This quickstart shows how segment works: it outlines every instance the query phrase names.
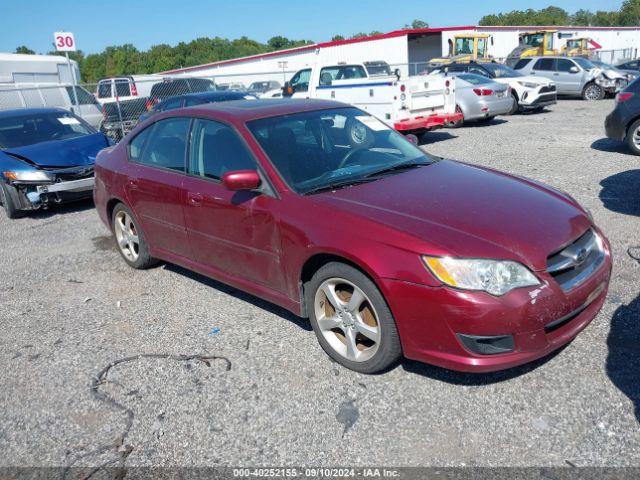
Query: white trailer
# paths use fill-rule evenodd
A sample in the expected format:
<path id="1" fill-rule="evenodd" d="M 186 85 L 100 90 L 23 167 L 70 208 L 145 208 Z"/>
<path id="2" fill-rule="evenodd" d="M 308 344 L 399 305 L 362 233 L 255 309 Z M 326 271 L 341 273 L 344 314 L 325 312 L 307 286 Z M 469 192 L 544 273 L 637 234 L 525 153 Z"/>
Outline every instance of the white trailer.
<path id="1" fill-rule="evenodd" d="M 455 78 L 423 76 L 402 79 L 398 69 L 393 74 L 387 62 L 374 62 L 356 63 L 316 64 L 312 67 L 299 70 L 283 88 L 283 97 L 329 99 L 343 102 L 363 109 L 399 131 L 406 133 L 420 133 L 458 121 L 462 115 L 456 112 L 455 89 Z"/>
<path id="2" fill-rule="evenodd" d="M 55 84 L 73 84 L 72 71 L 77 82 L 80 78 L 80 74 L 77 63 L 71 59 L 72 72 L 71 73 L 65 57 L 54 55 L 39 55 L 17 54 L 0 53 L 0 84 L 42 84 L 46 83 Z"/>

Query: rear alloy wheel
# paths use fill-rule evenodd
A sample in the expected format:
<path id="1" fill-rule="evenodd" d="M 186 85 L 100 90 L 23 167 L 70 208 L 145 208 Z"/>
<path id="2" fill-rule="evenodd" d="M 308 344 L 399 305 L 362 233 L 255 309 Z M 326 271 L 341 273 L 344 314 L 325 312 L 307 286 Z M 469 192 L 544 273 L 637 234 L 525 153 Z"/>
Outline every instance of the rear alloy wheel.
<path id="1" fill-rule="evenodd" d="M 595 83 L 591 82 L 584 87 L 582 95 L 583 99 L 587 101 L 595 101 L 602 100 L 605 96 L 605 92 L 603 88 Z"/>
<path id="2" fill-rule="evenodd" d="M 132 267 L 138 269 L 142 269 L 149 268 L 157 262 L 149 254 L 148 246 L 142 232 L 132 214 L 128 208 L 122 204 L 118 204 L 114 210 L 113 215 L 113 229 L 118 249 L 125 261 Z"/>
<path id="3" fill-rule="evenodd" d="M 23 212 L 17 207 L 12 194 L 17 193 L 12 186 L 0 183 L 0 201 L 8 218 L 13 219 L 19 218 Z"/>
<path id="4" fill-rule="evenodd" d="M 327 354 L 339 363 L 348 368 L 363 373 L 375 373 L 384 370 L 396 362 L 401 354 L 401 347 L 394 319 L 380 292 L 369 278 L 354 268 L 340 263 L 329 263 L 319 270 L 305 288 L 307 295 L 307 303 L 310 307 L 310 320 L 320 344 Z"/>
<path id="5" fill-rule="evenodd" d="M 636 120 L 627 130 L 626 141 L 629 148 L 635 155 L 640 155 L 640 120 Z"/>
<path id="6" fill-rule="evenodd" d="M 454 122 L 449 122 L 447 125 L 448 128 L 459 128 L 463 126 L 464 122 L 464 116 L 463 118 Z M 457 104 L 456 107 L 455 112 L 458 113 L 463 114 L 461 107 Z"/>

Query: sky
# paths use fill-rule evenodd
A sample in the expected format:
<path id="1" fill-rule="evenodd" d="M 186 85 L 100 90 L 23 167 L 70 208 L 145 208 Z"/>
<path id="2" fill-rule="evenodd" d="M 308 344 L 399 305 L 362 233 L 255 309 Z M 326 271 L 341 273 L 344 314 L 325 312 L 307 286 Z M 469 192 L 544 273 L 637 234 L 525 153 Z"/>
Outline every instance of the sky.
<path id="1" fill-rule="evenodd" d="M 70 31 L 74 33 L 77 46 L 86 53 L 100 52 L 107 46 L 131 43 L 142 51 L 158 43 L 175 44 L 201 37 L 224 37 L 232 39 L 244 36 L 263 42 L 276 35 L 319 42 L 329 40 L 336 34 L 347 36 L 360 32 L 380 31 L 385 32 L 397 29 L 417 18 L 426 21 L 431 27 L 475 25 L 482 15 L 530 8 L 539 9 L 551 5 L 559 6 L 572 13 L 581 8 L 592 10 L 611 10 L 620 8 L 622 0 L 556 0 L 548 3 L 529 0 L 493 0 L 482 2 L 475 0 L 405 0 L 401 1 L 381 0 L 324 0 L 320 2 L 309 0 L 242 0 L 238 1 L 218 0 L 128 0 L 95 2 L 86 0 L 82 2 L 66 0 L 1 0 L 0 5 L 0 52 L 13 52 L 18 45 L 25 45 L 38 53 L 45 53 L 52 49 L 53 31 Z"/>

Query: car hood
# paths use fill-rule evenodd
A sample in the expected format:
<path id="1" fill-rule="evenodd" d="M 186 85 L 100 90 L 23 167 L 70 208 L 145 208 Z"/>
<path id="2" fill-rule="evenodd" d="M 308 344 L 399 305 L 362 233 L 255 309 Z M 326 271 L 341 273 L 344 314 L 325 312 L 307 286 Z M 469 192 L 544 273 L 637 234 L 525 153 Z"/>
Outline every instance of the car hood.
<path id="1" fill-rule="evenodd" d="M 443 160 L 428 166 L 383 178 L 377 181 L 315 195 L 314 200 L 385 225 L 424 242 L 420 247 L 430 249 L 422 253 L 477 258 L 499 258 L 519 261 L 535 270 L 545 270 L 548 256 L 576 238 L 590 227 L 591 223 L 584 211 L 567 196 L 551 188 L 529 181 L 486 169 L 448 160 Z"/>
<path id="2" fill-rule="evenodd" d="M 107 138 L 101 132 L 65 140 L 50 141 L 22 147 L 5 149 L 4 152 L 20 159 L 37 167 L 44 168 L 65 168 L 77 166 L 82 166 L 93 165 L 98 152 L 109 145 Z"/>
<path id="3" fill-rule="evenodd" d="M 513 80 L 531 83 L 535 83 L 537 85 L 548 85 L 552 83 L 552 81 L 548 79 L 543 77 L 529 76 L 524 76 L 520 77 L 514 77 Z"/>

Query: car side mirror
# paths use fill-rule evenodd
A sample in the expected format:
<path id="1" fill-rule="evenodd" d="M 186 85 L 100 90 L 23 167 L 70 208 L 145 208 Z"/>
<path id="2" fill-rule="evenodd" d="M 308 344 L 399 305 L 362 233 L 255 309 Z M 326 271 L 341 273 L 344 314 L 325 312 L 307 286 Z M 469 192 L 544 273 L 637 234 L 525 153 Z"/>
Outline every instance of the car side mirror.
<path id="1" fill-rule="evenodd" d="M 287 81 L 282 88 L 283 96 L 289 96 L 293 95 L 294 91 L 294 89 L 292 85 L 291 85 L 289 81 Z"/>
<path id="2" fill-rule="evenodd" d="M 575 66 L 572 66 L 569 70 L 570 73 L 577 73 L 579 72 L 579 68 Z"/>
<path id="3" fill-rule="evenodd" d="M 232 191 L 251 190 L 257 189 L 261 183 L 261 179 L 257 171 L 253 170 L 238 170 L 236 171 L 229 171 L 223 174 L 222 179 L 222 184 L 228 189 Z"/>

